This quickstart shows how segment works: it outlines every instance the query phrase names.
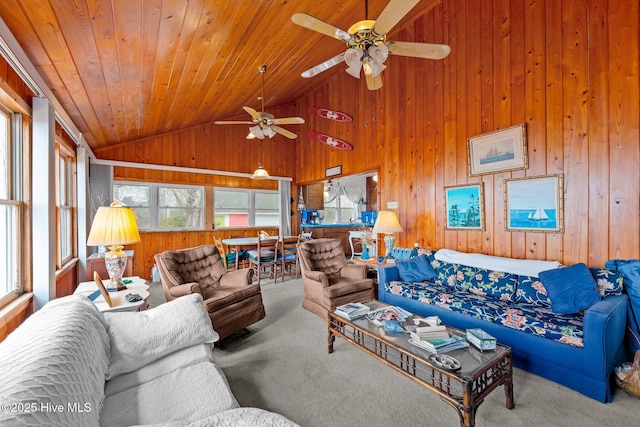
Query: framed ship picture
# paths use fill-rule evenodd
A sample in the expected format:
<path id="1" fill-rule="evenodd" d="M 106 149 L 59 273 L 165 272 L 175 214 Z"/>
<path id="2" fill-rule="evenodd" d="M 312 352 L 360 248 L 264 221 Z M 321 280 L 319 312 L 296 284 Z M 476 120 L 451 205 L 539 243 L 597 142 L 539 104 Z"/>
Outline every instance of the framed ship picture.
<path id="1" fill-rule="evenodd" d="M 521 231 L 563 233 L 563 197 L 562 174 L 545 176 L 511 179 L 506 179 L 504 183 L 505 199 L 505 228 L 509 231 Z"/>
<path id="2" fill-rule="evenodd" d="M 469 174 L 473 176 L 519 169 L 523 169 L 528 167 L 526 133 L 526 124 L 522 124 L 475 137 L 468 138 Z"/>

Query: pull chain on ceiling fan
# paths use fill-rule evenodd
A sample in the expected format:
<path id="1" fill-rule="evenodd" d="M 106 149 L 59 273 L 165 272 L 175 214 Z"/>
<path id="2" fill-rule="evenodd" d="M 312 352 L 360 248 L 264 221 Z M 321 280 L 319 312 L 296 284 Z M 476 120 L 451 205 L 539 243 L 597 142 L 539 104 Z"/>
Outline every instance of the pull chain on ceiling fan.
<path id="1" fill-rule="evenodd" d="M 386 34 L 421 0 L 390 0 L 376 21 L 368 19 L 368 2 L 365 0 L 365 20 L 357 22 L 345 31 L 305 13 L 296 13 L 291 18 L 294 23 L 303 27 L 342 41 L 349 47 L 346 51 L 302 73 L 302 77 L 310 78 L 342 62 L 346 63 L 348 67 L 346 71 L 351 75 L 359 79 L 363 69 L 369 90 L 376 90 L 382 87 L 381 73 L 386 67 L 385 62 L 389 54 L 429 59 L 444 59 L 450 52 L 449 45 L 409 42 L 386 41 Z"/>
<path id="2" fill-rule="evenodd" d="M 296 134 L 278 125 L 301 124 L 305 123 L 304 119 L 300 117 L 276 118 L 271 114 L 264 111 L 264 83 L 267 66 L 263 65 L 257 69 L 262 74 L 262 86 L 261 107 L 262 111 L 258 112 L 253 108 L 245 106 L 243 109 L 252 116 L 252 121 L 215 121 L 215 124 L 235 124 L 254 125 L 249 128 L 249 134 L 246 139 L 252 139 L 254 138 L 263 139 L 266 137 L 271 138 L 277 134 L 280 134 L 290 139 L 298 138 Z"/>

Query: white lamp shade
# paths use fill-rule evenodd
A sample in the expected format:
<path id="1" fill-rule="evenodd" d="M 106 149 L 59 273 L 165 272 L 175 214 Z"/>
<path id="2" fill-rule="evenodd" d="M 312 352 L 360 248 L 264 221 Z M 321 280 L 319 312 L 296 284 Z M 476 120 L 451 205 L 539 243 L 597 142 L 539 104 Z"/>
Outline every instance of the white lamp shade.
<path id="1" fill-rule="evenodd" d="M 141 241 L 134 212 L 131 208 L 114 205 L 111 206 L 98 208 L 96 215 L 95 215 L 87 241 L 87 245 L 95 246 L 122 245 L 136 243 Z"/>
<path id="2" fill-rule="evenodd" d="M 251 175 L 251 179 L 262 180 L 270 178 L 270 176 L 266 170 L 261 166 L 259 166 L 254 172 L 252 176 Z"/>
<path id="3" fill-rule="evenodd" d="M 403 230 L 400 224 L 397 216 L 394 211 L 380 211 L 375 222 L 372 232 L 376 234 L 381 233 L 389 233 L 402 232 Z"/>

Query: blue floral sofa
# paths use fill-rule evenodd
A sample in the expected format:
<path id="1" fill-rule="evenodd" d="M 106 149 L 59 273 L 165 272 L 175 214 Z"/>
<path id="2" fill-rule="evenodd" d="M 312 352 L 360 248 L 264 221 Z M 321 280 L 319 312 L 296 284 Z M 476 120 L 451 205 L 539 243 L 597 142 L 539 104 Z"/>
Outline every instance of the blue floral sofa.
<path id="1" fill-rule="evenodd" d="M 590 269 L 600 295 L 597 302 L 585 310 L 571 314 L 558 314 L 552 310 L 552 303 L 544 286 L 530 263 L 539 263 L 535 267 L 539 269 L 557 268 L 560 263 L 546 265 L 546 261 L 517 260 L 478 254 L 468 254 L 444 249 L 439 251 L 421 250 L 434 274 L 430 280 L 414 280 L 418 275 L 409 274 L 403 261 L 397 261 L 397 265 L 389 264 L 378 268 L 378 297 L 380 301 L 401 307 L 422 316 L 438 315 L 445 324 L 461 329 L 481 328 L 512 348 L 514 365 L 568 387 L 601 402 L 612 401 L 612 368 L 625 361 L 624 339 L 628 298 L 622 291 L 623 277 L 620 273 L 605 269 Z M 512 272 L 503 272 L 495 269 L 497 259 L 500 266 L 504 259 Z M 408 249 L 393 250 L 397 258 L 408 257 Z M 453 259 L 438 255 L 446 251 L 454 254 Z M 472 265 L 452 261 L 465 260 L 467 256 Z M 483 268 L 485 261 L 492 268 Z"/>

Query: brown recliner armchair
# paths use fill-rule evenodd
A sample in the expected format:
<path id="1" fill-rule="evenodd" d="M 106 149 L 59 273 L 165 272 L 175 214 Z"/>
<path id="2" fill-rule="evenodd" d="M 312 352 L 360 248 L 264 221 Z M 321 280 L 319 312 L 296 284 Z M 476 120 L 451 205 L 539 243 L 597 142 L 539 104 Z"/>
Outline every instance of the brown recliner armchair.
<path id="1" fill-rule="evenodd" d="M 374 287 L 372 279 L 367 278 L 367 266 L 355 264 L 346 260 L 341 239 L 316 239 L 298 243 L 298 252 L 303 280 L 304 292 L 303 307 L 326 319 L 328 311 L 334 311 L 337 306 L 351 302 L 366 302 L 375 299 Z"/>
<path id="2" fill-rule="evenodd" d="M 228 272 L 215 245 L 202 245 L 197 247 L 180 250 L 170 250 L 154 255 L 167 301 L 192 293 L 198 293 L 202 295 L 204 300 L 204 305 L 209 314 L 213 327 L 222 339 L 260 320 L 265 317 L 265 313 L 260 286 L 252 283 L 253 270 L 247 268 Z"/>

